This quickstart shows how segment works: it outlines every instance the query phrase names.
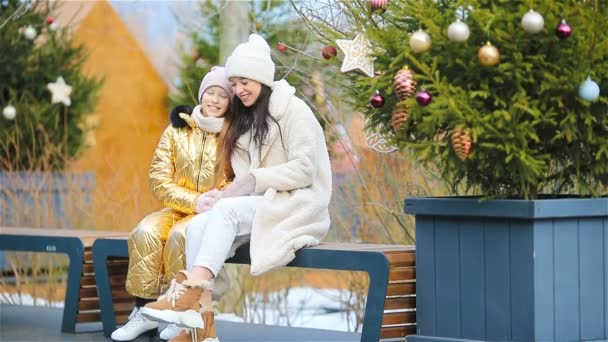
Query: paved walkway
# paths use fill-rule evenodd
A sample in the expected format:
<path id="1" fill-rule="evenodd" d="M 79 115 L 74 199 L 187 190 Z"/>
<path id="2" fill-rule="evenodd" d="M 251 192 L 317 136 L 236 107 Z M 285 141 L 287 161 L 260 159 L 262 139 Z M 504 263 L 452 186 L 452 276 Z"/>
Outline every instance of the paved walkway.
<path id="1" fill-rule="evenodd" d="M 78 330 L 87 332 L 72 334 L 61 333 L 60 329 L 61 325 L 62 309 L 41 307 L 4 305 L 0 306 L 0 341 L 4 342 L 23 341 L 38 341 L 49 342 L 72 341 L 101 341 L 110 342 L 111 340 L 105 338 L 101 332 L 101 324 L 84 324 L 78 325 Z M 219 336 L 222 342 L 264 341 L 269 342 L 290 341 L 323 342 L 360 341 L 360 334 L 348 333 L 315 329 L 293 328 L 259 325 L 221 321 L 216 321 Z M 163 341 L 158 338 L 140 337 L 136 342 L 158 342 Z"/>

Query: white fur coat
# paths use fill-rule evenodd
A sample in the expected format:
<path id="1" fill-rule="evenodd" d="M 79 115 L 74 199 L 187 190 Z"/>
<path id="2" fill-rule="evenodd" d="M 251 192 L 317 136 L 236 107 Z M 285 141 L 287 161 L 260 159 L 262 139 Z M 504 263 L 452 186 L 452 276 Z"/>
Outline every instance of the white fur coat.
<path id="1" fill-rule="evenodd" d="M 295 89 L 282 79 L 273 85 L 269 105 L 269 112 L 278 121 L 283 138 L 282 142 L 277 125 L 270 121 L 268 133 L 261 150 L 261 156 L 252 141 L 250 131 L 239 138 L 238 144 L 249 152 L 250 159 L 245 153 L 237 151 L 232 158 L 232 164 L 236 177 L 251 173 L 256 179 L 255 193 L 264 193 L 263 201 L 257 209 L 253 222 L 251 238 L 251 274 L 257 275 L 285 265 L 295 257 L 295 251 L 304 247 L 317 245 L 324 239 L 329 229 L 330 223 L 328 208 L 331 196 L 331 167 L 323 131 L 312 111 L 304 101 L 295 96 Z"/>

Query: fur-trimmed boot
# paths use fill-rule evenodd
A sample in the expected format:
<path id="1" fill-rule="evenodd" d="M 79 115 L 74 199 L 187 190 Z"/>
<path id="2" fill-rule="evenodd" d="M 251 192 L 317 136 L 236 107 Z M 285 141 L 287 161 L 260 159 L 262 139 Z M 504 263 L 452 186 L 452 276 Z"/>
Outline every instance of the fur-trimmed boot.
<path id="1" fill-rule="evenodd" d="M 214 317 L 217 312 L 216 307 L 217 303 L 212 301 L 208 301 L 205 294 L 201 298 L 201 315 L 204 322 L 204 329 L 197 328 L 193 328 L 189 331 L 182 331 L 180 335 L 168 342 L 219 342 L 215 326 Z"/>
<path id="2" fill-rule="evenodd" d="M 146 304 L 141 310 L 141 314 L 145 317 L 151 320 L 165 322 L 188 328 L 204 328 L 204 323 L 200 311 L 201 306 L 200 301 L 203 295 L 211 297 L 211 293 L 210 288 L 212 283 L 208 281 L 194 281 L 188 279 L 188 273 L 182 269 L 176 276 L 175 281 L 171 286 L 168 291 L 155 302 Z"/>

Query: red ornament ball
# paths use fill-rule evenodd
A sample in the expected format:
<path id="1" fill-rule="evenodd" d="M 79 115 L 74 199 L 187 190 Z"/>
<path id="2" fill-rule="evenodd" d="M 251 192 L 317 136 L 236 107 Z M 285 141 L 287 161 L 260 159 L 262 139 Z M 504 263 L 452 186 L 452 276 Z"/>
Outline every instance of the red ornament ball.
<path id="1" fill-rule="evenodd" d="M 331 46 L 325 46 L 322 50 L 322 57 L 326 59 L 331 59 L 331 58 L 336 56 L 337 54 L 337 50 L 335 47 Z"/>
<path id="2" fill-rule="evenodd" d="M 48 16 L 46 20 L 46 23 L 49 25 L 53 24 L 54 20 L 55 19 L 51 16 Z"/>
<path id="3" fill-rule="evenodd" d="M 378 92 L 380 91 L 376 91 L 376 93 L 370 97 L 370 105 L 375 108 L 380 108 L 384 105 L 385 101 L 384 97 Z"/>
<path id="4" fill-rule="evenodd" d="M 382 10 L 386 10 L 389 4 L 389 0 L 368 0 L 370 7 L 372 11 Z"/>
<path id="5" fill-rule="evenodd" d="M 277 47 L 277 49 L 281 52 L 285 52 L 287 50 L 287 46 L 285 44 L 281 43 L 279 43 Z"/>
<path id="6" fill-rule="evenodd" d="M 432 100 L 432 96 L 428 91 L 424 90 L 421 91 L 416 94 L 416 99 L 417 103 L 421 106 L 425 106 L 428 105 L 431 101 Z"/>
<path id="7" fill-rule="evenodd" d="M 557 26 L 556 31 L 556 35 L 561 39 L 565 39 L 571 36 L 572 32 L 573 31 L 571 26 L 564 20 L 562 20 L 562 22 Z"/>

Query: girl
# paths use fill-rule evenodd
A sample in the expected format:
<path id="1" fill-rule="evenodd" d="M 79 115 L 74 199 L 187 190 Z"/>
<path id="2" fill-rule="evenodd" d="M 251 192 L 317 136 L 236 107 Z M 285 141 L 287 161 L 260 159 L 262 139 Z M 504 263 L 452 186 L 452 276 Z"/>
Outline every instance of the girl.
<path id="1" fill-rule="evenodd" d="M 131 233 L 128 241 L 129 251 L 129 267 L 126 283 L 126 290 L 136 297 L 136 306 L 130 316 L 127 324 L 112 333 L 111 338 L 116 341 L 130 341 L 145 333 L 156 334 L 158 323 L 144 318 L 139 310 L 143 305 L 158 298 L 164 274 L 165 282 L 174 278 L 176 273 L 184 267 L 184 243 L 185 227 L 195 213 L 202 212 L 204 198 L 201 194 L 213 188 L 221 188 L 226 182 L 227 159 L 216 158 L 219 134 L 224 124 L 224 116 L 229 109 L 233 93 L 223 68 L 215 67 L 203 78 L 199 88 L 198 97 L 200 104 L 193 109 L 186 106 L 178 106 L 170 113 L 171 125 L 165 129 L 154 154 L 149 174 L 152 191 L 166 208 L 146 216 Z M 162 339 L 171 339 L 180 332 L 174 325 L 160 333 Z"/>
<path id="2" fill-rule="evenodd" d="M 327 148 L 322 128 L 305 102 L 295 96 L 295 89 L 284 80 L 273 82 L 275 66 L 270 55 L 270 48 L 262 37 L 253 33 L 247 42 L 238 46 L 227 60 L 226 71 L 235 95 L 232 110 L 225 116 L 230 122 L 222 143 L 221 153 L 230 158 L 235 177 L 234 182 L 223 190 L 215 193 L 205 202 L 207 211 L 197 216 L 187 225 L 186 252 L 188 271 L 180 271 L 176 277 L 176 287 L 156 302 L 147 304 L 141 313 L 148 318 L 198 329 L 193 329 L 194 340 L 207 342 L 218 341 L 215 329 L 212 297 L 214 282 L 226 259 L 232 255 L 236 245 L 250 239 L 251 273 L 257 275 L 287 264 L 294 258 L 297 249 L 318 244 L 327 234 L 330 224 L 328 209 L 331 193 L 331 171 Z M 192 341 L 188 333 L 183 333 L 172 341 Z"/>

